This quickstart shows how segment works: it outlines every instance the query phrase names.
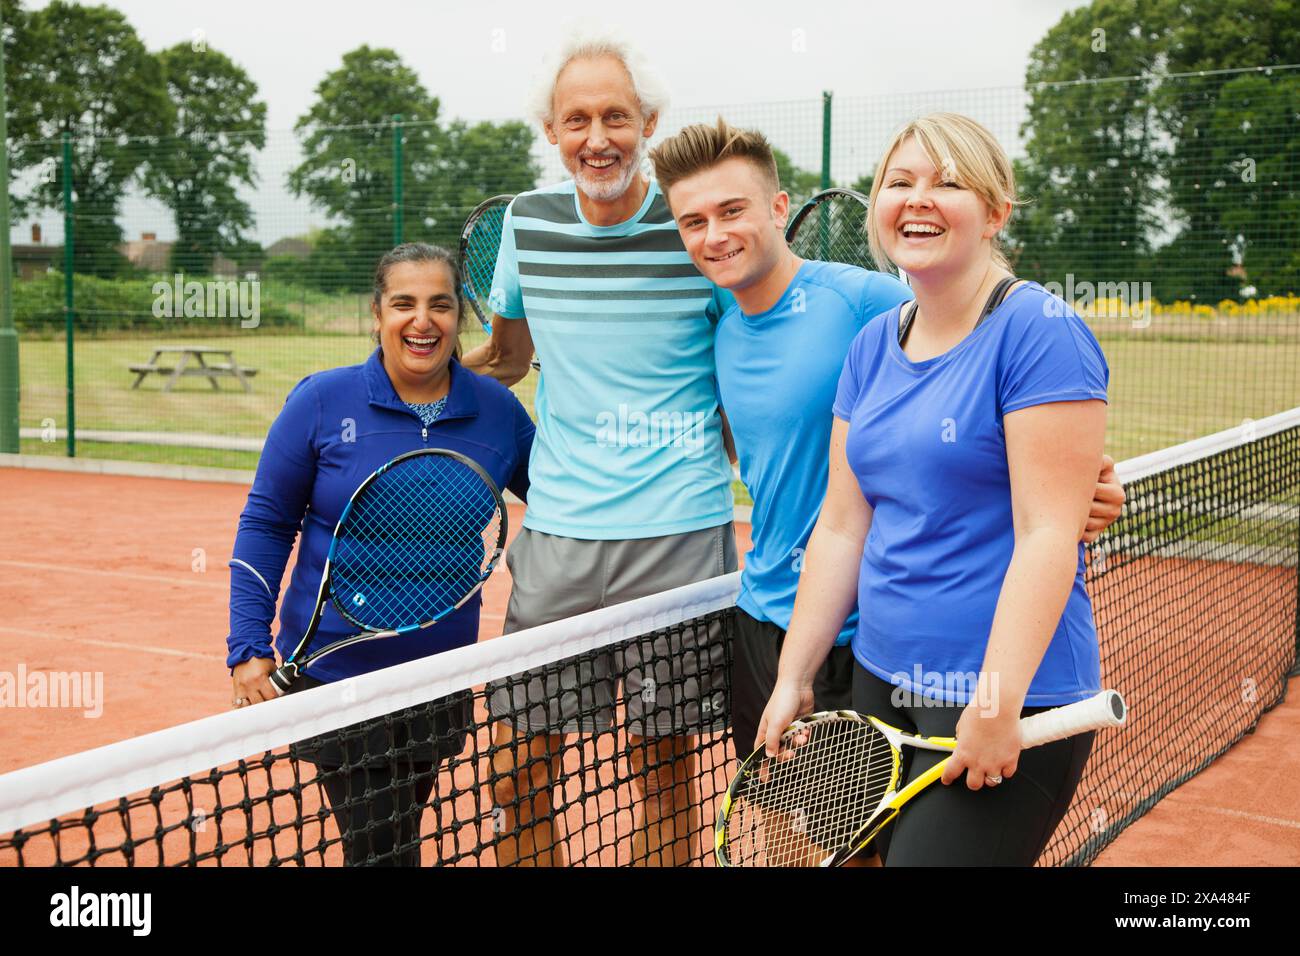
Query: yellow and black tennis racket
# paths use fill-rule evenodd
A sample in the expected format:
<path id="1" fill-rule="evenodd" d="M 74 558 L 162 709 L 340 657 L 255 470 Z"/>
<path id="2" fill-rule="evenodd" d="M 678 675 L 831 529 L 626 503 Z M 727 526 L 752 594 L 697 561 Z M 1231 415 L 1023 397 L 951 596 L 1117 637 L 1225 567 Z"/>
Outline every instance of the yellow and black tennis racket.
<path id="1" fill-rule="evenodd" d="M 716 858 L 721 866 L 840 866 L 870 843 L 907 803 L 943 776 L 948 757 L 900 789 L 904 746 L 939 751 L 955 751 L 956 738 L 913 735 L 874 718 L 850 711 L 818 712 L 794 722 L 783 734 L 780 753 L 771 759 L 761 747 L 744 761 L 725 794 L 715 828 Z M 1109 690 L 1082 701 L 1021 719 L 1022 747 L 1027 749 L 1090 731 L 1123 725 L 1127 714 L 1125 702 L 1117 691 Z"/>

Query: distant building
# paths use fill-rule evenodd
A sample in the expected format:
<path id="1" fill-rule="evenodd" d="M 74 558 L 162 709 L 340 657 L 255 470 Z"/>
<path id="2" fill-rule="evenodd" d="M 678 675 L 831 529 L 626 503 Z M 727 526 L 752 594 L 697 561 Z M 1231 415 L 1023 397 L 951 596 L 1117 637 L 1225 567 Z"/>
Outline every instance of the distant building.
<path id="1" fill-rule="evenodd" d="M 52 269 L 62 269 L 63 247 L 43 244 L 40 224 L 33 224 L 31 228 L 31 244 L 12 244 L 11 251 L 15 274 L 22 280 L 31 280 L 39 277 Z M 138 240 L 128 241 L 119 245 L 117 250 L 136 268 L 152 273 L 166 274 L 170 271 L 172 251 L 175 243 L 170 241 L 159 241 L 155 232 L 143 232 Z M 239 263 L 225 256 L 216 254 L 213 258 L 211 272 L 216 277 L 236 279 L 241 276 Z M 285 246 L 287 251 L 270 254 L 297 255 L 297 243 L 309 249 L 301 240 L 286 239 L 276 244 Z"/>
<path id="2" fill-rule="evenodd" d="M 62 263 L 63 253 L 63 245 L 53 246 L 43 244 L 41 225 L 33 224 L 31 228 L 31 244 L 11 244 L 11 255 L 15 272 L 19 279 L 26 280 L 36 279 Z"/>
<path id="3" fill-rule="evenodd" d="M 306 240 L 300 237 L 287 237 L 279 240 L 265 249 L 265 258 L 281 256 L 287 256 L 300 259 L 308 258 L 312 249 L 311 244 Z"/>
<path id="4" fill-rule="evenodd" d="M 139 240 L 129 241 L 118 246 L 118 251 L 136 267 L 151 273 L 165 273 L 170 270 L 172 253 L 175 243 L 171 241 L 158 241 L 155 232 L 143 232 Z M 239 274 L 238 264 L 233 260 L 219 254 L 213 257 L 211 270 L 213 275 L 226 278 L 237 278 Z"/>

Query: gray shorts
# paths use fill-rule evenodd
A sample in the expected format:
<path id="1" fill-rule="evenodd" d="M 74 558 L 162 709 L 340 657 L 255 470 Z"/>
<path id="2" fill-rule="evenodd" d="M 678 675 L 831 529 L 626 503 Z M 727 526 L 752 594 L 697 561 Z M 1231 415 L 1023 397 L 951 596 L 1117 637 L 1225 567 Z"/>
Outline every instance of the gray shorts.
<path id="1" fill-rule="evenodd" d="M 619 704 L 618 681 L 622 681 L 625 725 L 629 733 L 649 738 L 720 732 L 727 726 L 727 666 L 723 615 L 713 615 L 706 623 L 640 637 L 491 683 L 488 708 L 492 719 L 509 722 L 517 732 L 594 733 L 614 727 Z M 513 581 L 504 630 L 507 634 L 732 572 L 738 567 L 733 525 L 729 523 L 709 529 L 647 539 L 613 540 L 581 540 L 522 529 L 505 556 Z"/>

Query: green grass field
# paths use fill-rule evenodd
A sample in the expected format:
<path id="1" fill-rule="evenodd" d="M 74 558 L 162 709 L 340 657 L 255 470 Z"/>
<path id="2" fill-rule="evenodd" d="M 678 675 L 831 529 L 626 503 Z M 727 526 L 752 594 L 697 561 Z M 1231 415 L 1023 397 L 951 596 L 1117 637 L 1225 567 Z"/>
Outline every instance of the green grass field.
<path id="1" fill-rule="evenodd" d="M 157 375 L 132 391 L 128 364 L 146 362 L 157 340 L 150 338 L 79 339 L 76 343 L 76 422 L 78 430 L 181 432 L 244 438 L 262 438 L 294 384 L 311 371 L 364 361 L 372 346 L 365 335 L 277 335 L 252 332 L 215 339 L 179 337 L 174 341 L 232 349 L 238 362 L 258 369 L 251 394 L 244 394 L 231 379 L 217 392 L 203 379 L 188 379 L 166 394 Z M 1166 341 L 1121 334 L 1104 336 L 1101 343 L 1111 368 L 1111 405 L 1107 449 L 1118 461 L 1279 412 L 1300 403 L 1300 342 Z M 26 428 L 65 427 L 65 354 L 62 340 L 21 342 L 21 423 Z M 252 453 L 134 444 L 82 442 L 79 455 L 250 469 L 256 462 Z M 537 375 L 534 371 L 514 389 L 532 414 Z M 28 441 L 22 450 L 38 454 L 63 454 L 64 444 Z M 483 340 L 476 328 L 462 337 L 467 349 Z"/>

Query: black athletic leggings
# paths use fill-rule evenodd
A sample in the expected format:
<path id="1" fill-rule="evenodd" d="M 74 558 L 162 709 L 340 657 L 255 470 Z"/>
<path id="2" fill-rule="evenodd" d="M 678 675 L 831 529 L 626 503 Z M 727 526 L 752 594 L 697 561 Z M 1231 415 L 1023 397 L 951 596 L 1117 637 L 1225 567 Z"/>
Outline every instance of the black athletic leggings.
<path id="1" fill-rule="evenodd" d="M 341 836 L 346 865 L 421 866 L 421 823 L 424 809 L 430 805 L 439 763 L 463 751 L 470 722 L 469 692 L 460 693 L 340 729 L 332 733 L 294 743 L 289 750 L 295 758 L 317 765 L 317 779 L 323 787 Z M 304 674 L 292 687 L 292 691 L 307 690 L 322 683 Z"/>
<path id="2" fill-rule="evenodd" d="M 1022 752 L 1015 775 L 997 785 L 972 792 L 965 784 L 965 773 L 948 787 L 937 781 L 907 804 L 876 841 L 885 866 L 1032 866 L 1067 811 L 1091 750 L 1094 733 L 1087 733 Z M 903 730 L 930 736 L 953 736 L 964 706 L 919 700 L 902 702 L 929 705 L 894 707 L 900 691 L 855 663 L 852 695 L 854 711 L 876 717 Z M 904 784 L 914 779 L 949 754 L 904 747 Z M 1049 708 L 1024 708 L 1023 717 Z"/>

